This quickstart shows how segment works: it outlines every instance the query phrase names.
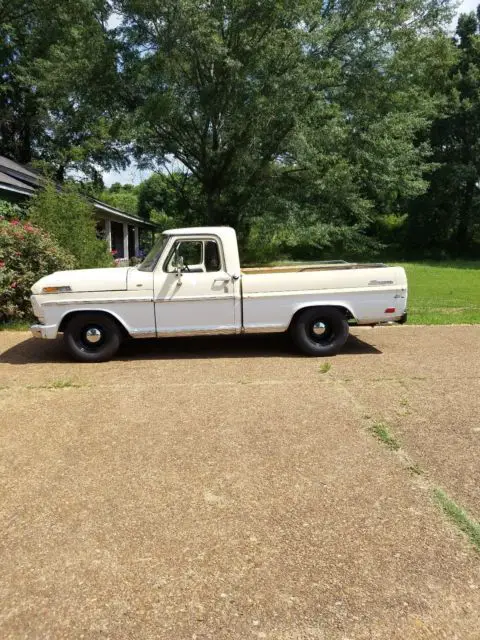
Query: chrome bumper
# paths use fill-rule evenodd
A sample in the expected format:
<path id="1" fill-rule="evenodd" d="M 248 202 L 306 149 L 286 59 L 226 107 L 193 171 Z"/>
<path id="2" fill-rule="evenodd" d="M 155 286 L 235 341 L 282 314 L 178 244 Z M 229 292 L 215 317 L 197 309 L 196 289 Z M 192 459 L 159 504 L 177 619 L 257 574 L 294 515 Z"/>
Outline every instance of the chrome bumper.
<path id="1" fill-rule="evenodd" d="M 55 339 L 57 336 L 57 325 L 48 325 L 36 324 L 29 327 L 33 337 L 37 338 L 50 339 Z"/>

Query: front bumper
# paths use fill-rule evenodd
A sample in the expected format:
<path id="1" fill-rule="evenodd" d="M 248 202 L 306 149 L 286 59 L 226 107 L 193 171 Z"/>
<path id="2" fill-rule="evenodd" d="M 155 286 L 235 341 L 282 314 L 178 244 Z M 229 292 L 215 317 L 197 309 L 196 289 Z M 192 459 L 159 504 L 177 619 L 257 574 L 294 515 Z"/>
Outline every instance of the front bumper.
<path id="1" fill-rule="evenodd" d="M 57 335 L 58 330 L 56 325 L 49 325 L 35 324 L 30 327 L 30 330 L 34 338 L 55 339 Z"/>

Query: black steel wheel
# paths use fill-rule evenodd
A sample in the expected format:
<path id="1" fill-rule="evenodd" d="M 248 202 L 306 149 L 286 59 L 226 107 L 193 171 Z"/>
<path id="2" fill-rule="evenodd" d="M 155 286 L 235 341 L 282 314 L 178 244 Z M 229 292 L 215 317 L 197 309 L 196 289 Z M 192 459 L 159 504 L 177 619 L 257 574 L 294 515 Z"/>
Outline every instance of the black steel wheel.
<path id="1" fill-rule="evenodd" d="M 76 314 L 68 321 L 64 331 L 64 343 L 68 351 L 73 358 L 82 362 L 100 362 L 110 360 L 117 352 L 122 340 L 122 332 L 115 320 L 106 314 L 97 312 Z"/>
<path id="2" fill-rule="evenodd" d="M 297 347 L 307 355 L 323 357 L 334 355 L 339 352 L 348 338 L 349 332 L 349 326 L 346 315 L 338 309 L 333 307 L 317 307 L 306 309 L 298 314 L 293 320 L 290 331 L 293 340 Z"/>

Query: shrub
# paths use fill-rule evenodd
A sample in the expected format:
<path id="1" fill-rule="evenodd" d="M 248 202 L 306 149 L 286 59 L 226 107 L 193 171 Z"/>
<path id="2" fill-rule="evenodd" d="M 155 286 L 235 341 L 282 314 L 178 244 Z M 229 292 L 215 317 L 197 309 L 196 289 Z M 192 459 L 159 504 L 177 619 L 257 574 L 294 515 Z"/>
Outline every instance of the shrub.
<path id="1" fill-rule="evenodd" d="M 6 218 L 8 220 L 16 219 L 17 220 L 24 220 L 27 216 L 27 208 L 24 203 L 20 204 L 4 201 L 0 201 L 0 217 Z"/>
<path id="2" fill-rule="evenodd" d="M 60 192 L 51 182 L 47 182 L 45 188 L 37 192 L 33 198 L 29 210 L 29 217 L 32 222 L 50 234 L 62 248 L 74 257 L 75 261 L 74 268 L 88 268 L 108 266 L 113 266 L 112 257 L 108 251 L 107 243 L 96 236 L 96 224 L 91 205 L 78 191 L 74 185 L 65 184 Z"/>
<path id="3" fill-rule="evenodd" d="M 49 235 L 33 225 L 16 220 L 0 219 L 0 322 L 31 317 L 31 308 L 30 304 L 31 286 L 41 277 L 55 271 L 73 268 L 75 263 L 74 258 L 56 244 Z"/>

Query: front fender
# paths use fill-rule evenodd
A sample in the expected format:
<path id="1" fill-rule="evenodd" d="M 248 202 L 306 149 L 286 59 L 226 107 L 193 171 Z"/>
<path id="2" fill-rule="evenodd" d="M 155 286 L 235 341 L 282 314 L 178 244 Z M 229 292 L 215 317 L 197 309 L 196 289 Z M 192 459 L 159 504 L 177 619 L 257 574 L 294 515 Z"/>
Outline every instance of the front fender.
<path id="1" fill-rule="evenodd" d="M 63 312 L 58 326 L 58 332 L 62 332 L 64 329 L 69 317 L 70 317 L 79 313 L 103 313 L 111 317 L 117 321 L 129 335 L 132 335 L 132 330 L 121 316 L 111 309 L 99 306 L 97 307 L 82 307 L 73 309 L 68 309 Z"/>

